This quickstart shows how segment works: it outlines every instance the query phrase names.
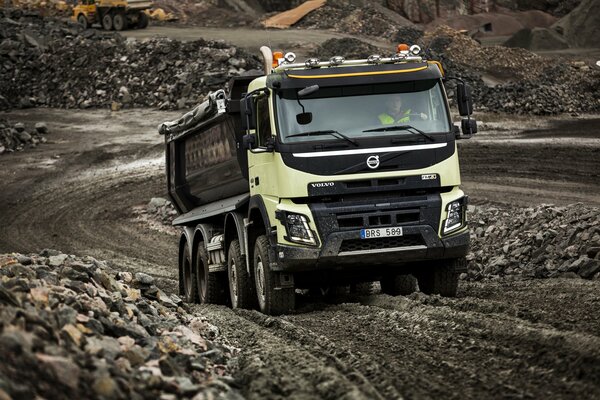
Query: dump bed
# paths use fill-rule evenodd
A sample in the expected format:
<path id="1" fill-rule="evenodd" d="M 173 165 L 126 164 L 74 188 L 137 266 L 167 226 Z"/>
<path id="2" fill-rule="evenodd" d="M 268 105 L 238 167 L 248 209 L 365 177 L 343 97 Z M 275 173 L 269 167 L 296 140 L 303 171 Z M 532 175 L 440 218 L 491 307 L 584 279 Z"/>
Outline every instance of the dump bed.
<path id="1" fill-rule="evenodd" d="M 249 82 L 257 76 L 235 78 L 230 82 L 227 95 L 223 90 L 210 95 L 208 100 L 178 120 L 164 123 L 159 128 L 160 133 L 165 135 L 167 180 L 169 196 L 180 214 L 185 214 L 208 204 L 236 197 L 249 191 L 247 164 L 247 157 L 242 147 L 237 145 L 242 141 L 241 119 L 239 109 L 240 96 L 246 92 Z M 202 215 L 195 210 L 196 219 L 202 219 Z"/>

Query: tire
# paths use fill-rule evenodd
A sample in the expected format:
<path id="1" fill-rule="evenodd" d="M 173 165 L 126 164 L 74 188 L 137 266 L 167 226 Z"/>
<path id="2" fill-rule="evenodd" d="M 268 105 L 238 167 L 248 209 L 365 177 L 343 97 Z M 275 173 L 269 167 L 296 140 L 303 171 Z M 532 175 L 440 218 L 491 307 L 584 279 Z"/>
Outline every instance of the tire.
<path id="1" fill-rule="evenodd" d="M 417 291 L 417 279 L 412 275 L 400 274 L 395 275 L 391 275 L 383 277 L 380 281 L 381 287 L 381 291 L 386 294 L 394 296 L 401 295 L 405 296 L 413 293 Z"/>
<path id="2" fill-rule="evenodd" d="M 199 242 L 196 248 L 195 271 L 198 297 L 201 304 L 225 304 L 227 299 L 227 295 L 226 291 L 227 287 L 226 276 L 223 272 L 209 272 L 208 253 L 204 245 L 204 242 Z"/>
<path id="3" fill-rule="evenodd" d="M 195 269 L 192 263 L 192 255 L 186 240 L 183 251 L 182 263 L 181 267 L 182 275 L 183 298 L 185 302 L 190 303 L 196 303 L 199 301 L 197 288 L 196 283 L 196 276 Z"/>
<path id="4" fill-rule="evenodd" d="M 459 275 L 456 269 L 461 269 L 466 263 L 466 259 L 463 257 L 455 259 L 441 261 L 439 266 L 437 265 L 430 269 L 425 271 L 421 271 L 418 275 L 418 281 L 420 290 L 426 294 L 438 294 L 445 297 L 455 297 L 457 292 Z"/>
<path id="5" fill-rule="evenodd" d="M 279 315 L 294 310 L 295 306 L 295 292 L 294 288 L 282 288 L 276 289 L 278 277 L 277 274 L 271 271 L 270 267 L 273 257 L 272 257 L 268 240 L 265 235 L 260 235 L 255 242 L 253 261 L 254 272 L 258 302 L 260 311 L 265 314 L 270 315 Z"/>
<path id="6" fill-rule="evenodd" d="M 241 246 L 237 239 L 231 242 L 228 252 L 228 274 L 229 290 L 232 308 L 252 309 L 256 307 L 257 298 L 253 280 L 247 270 L 245 257 L 241 254 Z"/>
<path id="7" fill-rule="evenodd" d="M 113 17 L 113 26 L 116 31 L 121 31 L 127 28 L 127 19 L 124 13 L 116 13 Z"/>
<path id="8" fill-rule="evenodd" d="M 137 28 L 139 29 L 143 29 L 147 27 L 149 23 L 149 18 L 147 14 L 143 12 L 140 12 L 138 17 Z"/>
<path id="9" fill-rule="evenodd" d="M 106 13 L 102 18 L 102 26 L 104 30 L 108 30 L 109 31 L 113 29 L 113 19 L 110 13 Z"/>
<path id="10" fill-rule="evenodd" d="M 84 14 L 79 14 L 79 15 L 77 18 L 77 22 L 81 25 L 83 29 L 88 29 L 89 27 L 89 22 L 87 18 L 86 18 Z"/>

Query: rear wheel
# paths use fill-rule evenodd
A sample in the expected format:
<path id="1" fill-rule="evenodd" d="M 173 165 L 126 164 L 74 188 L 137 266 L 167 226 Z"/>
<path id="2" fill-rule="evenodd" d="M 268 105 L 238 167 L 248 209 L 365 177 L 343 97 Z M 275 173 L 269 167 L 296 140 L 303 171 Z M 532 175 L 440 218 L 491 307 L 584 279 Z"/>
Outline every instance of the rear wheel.
<path id="1" fill-rule="evenodd" d="M 120 31 L 124 30 L 126 28 L 127 24 L 127 20 L 126 16 L 122 13 L 118 13 L 114 15 L 113 20 L 113 25 L 115 30 Z"/>
<path id="2" fill-rule="evenodd" d="M 112 30 L 113 28 L 113 19 L 110 13 L 106 13 L 102 18 L 102 25 L 103 29 L 108 30 Z"/>
<path id="3" fill-rule="evenodd" d="M 149 22 L 149 18 L 147 14 L 143 12 L 141 12 L 138 17 L 137 28 L 139 29 L 143 29 L 147 27 Z"/>
<path id="4" fill-rule="evenodd" d="M 225 273 L 219 272 L 209 272 L 209 264 L 208 253 L 203 242 L 199 242 L 196 248 L 196 256 L 195 269 L 198 295 L 200 303 L 222 304 L 226 304 L 226 290 L 227 286 Z"/>
<path id="5" fill-rule="evenodd" d="M 430 294 L 438 294 L 447 297 L 455 297 L 457 292 L 459 275 L 457 270 L 462 269 L 466 263 L 466 259 L 462 257 L 460 258 L 440 261 L 440 264 L 436 265 L 432 268 L 419 272 L 418 277 L 419 288 L 423 293 Z"/>
<path id="6" fill-rule="evenodd" d="M 196 276 L 194 268 L 193 268 L 191 252 L 186 240 L 183 251 L 182 263 L 181 267 L 183 284 L 183 292 L 184 300 L 188 303 L 193 303 L 198 302 L 198 297 L 196 283 Z"/>
<path id="7" fill-rule="evenodd" d="M 88 29 L 89 27 L 89 23 L 87 19 L 84 14 L 80 14 L 77 18 L 78 23 L 82 26 L 83 29 Z"/>
<path id="8" fill-rule="evenodd" d="M 292 311 L 295 307 L 295 292 L 293 287 L 281 287 L 281 282 L 279 282 L 280 275 L 271 271 L 270 265 L 273 260 L 269 246 L 268 240 L 266 236 L 262 235 L 257 238 L 255 243 L 253 260 L 254 264 L 254 271 L 258 301 L 260 310 L 265 314 L 272 315 L 277 315 Z"/>
<path id="9" fill-rule="evenodd" d="M 410 275 L 399 275 L 391 275 L 383 277 L 380 282 L 381 284 L 381 290 L 383 293 L 395 296 L 400 295 L 409 295 L 417 290 L 417 280 L 414 276 Z"/>
<path id="10" fill-rule="evenodd" d="M 256 304 L 256 294 L 254 288 L 254 283 L 246 267 L 246 261 L 241 252 L 240 242 L 236 239 L 231 242 L 228 253 L 228 272 L 230 296 L 232 308 L 242 308 L 247 309 L 254 308 Z"/>

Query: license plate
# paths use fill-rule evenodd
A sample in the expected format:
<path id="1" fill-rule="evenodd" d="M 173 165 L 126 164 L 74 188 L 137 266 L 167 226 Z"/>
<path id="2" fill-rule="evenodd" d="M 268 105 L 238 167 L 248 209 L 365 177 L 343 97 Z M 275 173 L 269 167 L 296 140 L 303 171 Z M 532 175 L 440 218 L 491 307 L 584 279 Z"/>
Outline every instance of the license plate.
<path id="1" fill-rule="evenodd" d="M 385 237 L 403 236 L 403 232 L 402 227 L 392 227 L 388 228 L 365 229 L 361 229 L 360 233 L 361 239 L 369 239 Z"/>

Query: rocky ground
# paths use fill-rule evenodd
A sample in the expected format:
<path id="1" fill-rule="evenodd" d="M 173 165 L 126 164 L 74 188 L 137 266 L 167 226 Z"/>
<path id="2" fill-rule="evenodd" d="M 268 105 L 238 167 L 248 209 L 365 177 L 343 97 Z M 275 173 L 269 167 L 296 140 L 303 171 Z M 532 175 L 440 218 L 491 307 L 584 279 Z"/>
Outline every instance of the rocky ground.
<path id="1" fill-rule="evenodd" d="M 146 110 L 101 111 L 37 109 L 10 112 L 9 120 L 48 121 L 48 143 L 29 150 L 0 157 L 3 183 L 0 200 L 4 223 L 0 227 L 0 253 L 11 253 L 3 258 L 1 308 L 19 316 L 3 319 L 1 345 L 33 356 L 37 363 L 79 372 L 76 390 L 114 390 L 134 396 L 209 396 L 206 388 L 228 396 L 239 394 L 247 398 L 421 398 L 439 396 L 462 398 L 503 397 L 597 398 L 600 394 L 597 377 L 600 366 L 600 324 L 596 311 L 600 302 L 600 282 L 588 270 L 595 259 L 600 192 L 598 160 L 599 136 L 593 119 L 517 119 L 481 114 L 481 136 L 461 143 L 465 190 L 471 195 L 474 244 L 469 278 L 461 281 L 456 300 L 418 294 L 396 298 L 377 293 L 340 296 L 333 303 L 318 295 L 299 295 L 297 313 L 272 319 L 254 311 L 234 311 L 226 307 L 193 305 L 188 309 L 178 304 L 176 271 L 177 231 L 164 230 L 161 221 L 171 218 L 167 203 L 155 197 L 165 196 L 163 146 L 155 124 L 178 114 Z M 78 305 L 86 298 L 100 298 L 110 313 L 106 319 L 117 326 L 122 322 L 149 339 L 118 339 L 124 335 Z M 160 349 L 164 331 L 179 346 L 191 347 L 207 368 L 200 374 L 186 361 L 195 355 Z M 150 275 L 165 297 L 140 290 L 135 278 L 138 271 Z M 140 298 L 131 302 L 125 294 L 105 297 L 106 284 L 139 291 Z M 4 364 L 1 389 L 14 395 L 24 388 L 10 386 L 15 370 Z M 75 330 L 58 321 L 56 315 L 66 305 L 76 310 Z M 149 355 L 137 365 L 127 359 L 127 344 Z M 207 350 L 187 344 L 186 327 L 206 341 Z M 88 332 L 80 314 L 100 321 L 105 332 Z M 39 252 L 46 248 L 61 248 L 65 255 L 46 252 L 30 255 L 31 263 L 11 252 Z M 54 370 L 48 369 L 30 389 L 42 393 Z M 194 327 L 194 318 L 218 327 L 218 335 Z M 38 306 L 30 293 L 45 293 L 48 288 L 49 307 Z M 99 340 L 114 353 L 90 353 Z M 72 299 L 61 304 L 52 303 L 57 291 Z M 224 356 L 218 361 L 211 358 L 212 345 Z M 46 332 L 54 335 L 54 340 L 33 340 Z M 104 283 L 93 274 L 104 271 L 108 277 Z M 71 344 L 70 334 L 80 338 L 79 347 Z M 165 312 L 154 315 L 145 304 Z M 28 315 L 48 324 L 28 322 Z M 548 259 L 535 254 L 543 247 Z M 586 205 L 566 206 L 584 200 Z M 159 372 L 150 380 L 140 379 Z M 566 128 L 570 138 L 561 137 Z"/>
<path id="2" fill-rule="evenodd" d="M 232 76 L 259 66 L 258 59 L 235 46 L 212 40 L 181 41 L 162 38 L 127 40 L 117 34 L 90 30 L 30 14 L 0 14 L 0 109 L 18 109 L 3 114 L 0 123 L 0 292 L 0 398 L 247 398 L 375 399 L 380 398 L 600 398 L 600 322 L 597 311 L 600 301 L 600 116 L 600 109 L 599 70 L 585 62 L 547 60 L 523 50 L 481 47 L 477 42 L 444 27 L 428 34 L 383 14 L 380 7 L 333 1 L 300 23 L 301 27 L 341 29 L 361 35 L 376 35 L 390 42 L 419 42 L 428 55 L 441 59 L 450 74 L 464 76 L 474 88 L 480 132 L 473 140 L 459 142 L 464 190 L 471 195 L 470 218 L 473 241 L 467 272 L 461 279 L 457 299 L 417 294 L 392 298 L 375 290 L 328 298 L 312 293 L 298 293 L 298 311 L 275 319 L 251 310 L 232 310 L 224 306 L 184 305 L 179 299 L 176 267 L 178 230 L 169 225 L 174 213 L 165 194 L 163 144 L 155 125 L 181 115 L 168 109 L 188 108 Z M 295 44 L 320 58 L 336 55 L 355 57 L 390 52 L 387 43 L 348 38 L 325 41 L 321 46 Z M 204 9 L 243 12 L 243 0 L 184 2 L 193 18 L 201 18 Z M 540 8 L 572 8 L 574 2 L 540 2 Z M 279 11 L 277 2 L 259 0 L 264 11 Z M 231 24 L 251 24 L 241 16 Z M 534 117 L 561 113 L 558 117 Z"/>
<path id="3" fill-rule="evenodd" d="M 118 399 L 193 398 L 197 400 L 211 398 L 241 398 L 229 385 L 232 381 L 227 364 L 236 350 L 219 342 L 219 329 L 203 318 L 191 314 L 176 295 L 169 295 L 154 285 L 154 278 L 144 273 L 117 272 L 103 262 L 90 257 L 75 257 L 52 250 L 45 250 L 38 254 L 0 254 L 0 316 L 0 352 L 5 360 L 0 367 L 0 396 L 17 398 L 105 398 Z"/>

